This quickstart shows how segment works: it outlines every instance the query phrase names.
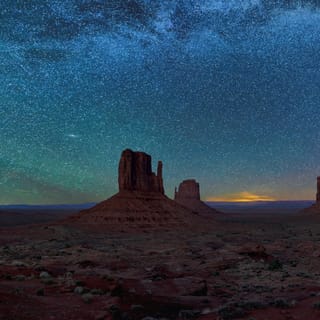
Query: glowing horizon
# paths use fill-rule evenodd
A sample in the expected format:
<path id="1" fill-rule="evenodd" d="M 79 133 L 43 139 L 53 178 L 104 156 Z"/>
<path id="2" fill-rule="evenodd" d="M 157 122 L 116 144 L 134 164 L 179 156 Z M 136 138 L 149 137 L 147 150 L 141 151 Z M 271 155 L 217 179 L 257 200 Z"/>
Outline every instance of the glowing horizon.
<path id="1" fill-rule="evenodd" d="M 223 196 L 211 197 L 207 198 L 206 201 L 231 202 L 248 202 L 267 201 L 277 201 L 277 199 L 270 197 L 271 196 L 256 194 L 251 192 L 245 191 L 237 193 L 236 193 Z"/>

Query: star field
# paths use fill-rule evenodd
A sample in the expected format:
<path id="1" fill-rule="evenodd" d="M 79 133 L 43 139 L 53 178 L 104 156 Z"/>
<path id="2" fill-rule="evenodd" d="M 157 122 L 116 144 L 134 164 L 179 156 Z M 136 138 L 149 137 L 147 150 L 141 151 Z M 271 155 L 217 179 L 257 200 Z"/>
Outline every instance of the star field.
<path id="1" fill-rule="evenodd" d="M 117 192 L 117 166 L 121 151 L 126 148 L 145 151 L 153 156 L 154 162 L 160 159 L 164 162 L 164 176 L 166 193 L 171 196 L 175 187 L 182 179 L 195 178 L 201 183 L 202 199 L 229 199 L 232 194 L 253 194 L 272 199 L 314 199 L 315 178 L 320 172 L 319 149 L 320 131 L 320 6 L 318 1 L 212 0 L 188 0 L 166 1 L 132 0 L 103 1 L 73 0 L 58 1 L 52 0 L 14 0 L 0 2 L 0 203 L 73 203 L 99 201 Z"/>

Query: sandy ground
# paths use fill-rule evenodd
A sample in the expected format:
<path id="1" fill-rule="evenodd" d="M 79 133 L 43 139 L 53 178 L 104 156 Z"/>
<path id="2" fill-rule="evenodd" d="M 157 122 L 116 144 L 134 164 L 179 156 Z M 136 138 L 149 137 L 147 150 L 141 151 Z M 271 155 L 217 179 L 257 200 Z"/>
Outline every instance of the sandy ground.
<path id="1" fill-rule="evenodd" d="M 96 319 L 204 319 L 320 319 L 320 217 L 304 214 L 286 213 L 250 214 L 231 213 L 218 216 L 210 231 L 174 230 L 163 232 L 144 230 L 138 233 L 119 233 L 105 232 L 101 229 L 94 231 L 82 230 L 58 224 L 47 224 L 4 227 L 0 229 L 0 319 L 58 319 Z"/>

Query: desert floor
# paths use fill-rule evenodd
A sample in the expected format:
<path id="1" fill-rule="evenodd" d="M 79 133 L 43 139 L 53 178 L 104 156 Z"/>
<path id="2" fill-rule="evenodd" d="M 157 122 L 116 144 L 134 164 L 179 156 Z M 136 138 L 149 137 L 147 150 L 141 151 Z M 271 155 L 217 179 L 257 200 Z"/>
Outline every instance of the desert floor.
<path id="1" fill-rule="evenodd" d="M 78 319 L 150 319 L 288 319 L 320 319 L 320 216 L 291 213 L 242 213 L 221 214 L 215 217 L 215 222 L 207 221 L 213 227 L 206 231 L 172 230 L 157 232 L 146 228 L 137 233 L 116 233 L 103 230 L 103 225 L 97 230 L 87 230 L 70 227 L 50 221 L 45 224 L 27 224 L 15 226 L 12 221 L 0 229 L 0 319 L 33 319 Z M 65 212 L 56 216 L 60 218 L 67 216 Z"/>

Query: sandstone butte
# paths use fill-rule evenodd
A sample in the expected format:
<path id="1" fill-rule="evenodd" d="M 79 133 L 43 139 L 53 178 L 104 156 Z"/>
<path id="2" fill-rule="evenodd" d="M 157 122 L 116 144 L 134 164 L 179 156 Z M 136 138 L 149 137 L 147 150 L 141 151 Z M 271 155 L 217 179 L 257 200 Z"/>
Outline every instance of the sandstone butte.
<path id="1" fill-rule="evenodd" d="M 193 227 L 208 225 L 208 220 L 198 215 L 197 211 L 190 209 L 176 201 L 170 199 L 165 195 L 162 174 L 162 162 L 159 160 L 156 175 L 152 170 L 152 161 L 151 156 L 143 152 L 137 152 L 127 149 L 122 152 L 119 164 L 118 175 L 119 192 L 110 198 L 100 203 L 89 209 L 82 211 L 68 219 L 68 223 L 85 225 L 124 231 L 133 229 L 148 228 L 156 228 L 179 227 Z"/>
<path id="2" fill-rule="evenodd" d="M 318 176 L 317 179 L 317 186 L 316 201 L 312 206 L 303 210 L 304 213 L 320 213 L 320 176 Z"/>
<path id="3" fill-rule="evenodd" d="M 218 211 L 210 207 L 201 201 L 200 194 L 200 184 L 193 179 L 189 179 L 183 181 L 179 186 L 177 191 L 177 187 L 175 190 L 174 198 L 176 202 L 186 207 L 196 213 L 201 215 L 208 216 L 212 216 L 212 214 L 218 213 Z"/>

